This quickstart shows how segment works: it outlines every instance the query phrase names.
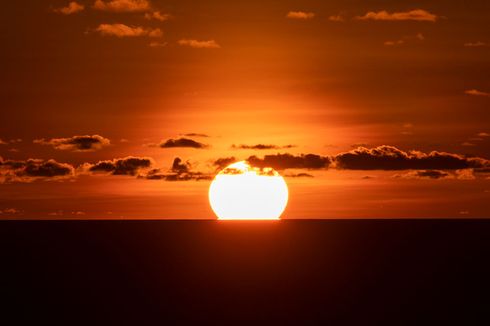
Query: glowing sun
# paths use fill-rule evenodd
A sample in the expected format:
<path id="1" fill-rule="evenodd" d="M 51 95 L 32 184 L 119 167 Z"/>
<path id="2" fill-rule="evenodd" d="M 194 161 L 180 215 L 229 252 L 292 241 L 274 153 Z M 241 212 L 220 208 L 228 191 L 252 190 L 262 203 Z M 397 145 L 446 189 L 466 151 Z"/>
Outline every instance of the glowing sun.
<path id="1" fill-rule="evenodd" d="M 282 176 L 271 168 L 261 168 L 251 167 L 246 161 L 241 161 L 230 165 L 217 174 L 210 186 L 209 191 L 209 200 L 212 208 L 219 220 L 278 220 L 287 205 L 288 197 L 288 188 Z"/>

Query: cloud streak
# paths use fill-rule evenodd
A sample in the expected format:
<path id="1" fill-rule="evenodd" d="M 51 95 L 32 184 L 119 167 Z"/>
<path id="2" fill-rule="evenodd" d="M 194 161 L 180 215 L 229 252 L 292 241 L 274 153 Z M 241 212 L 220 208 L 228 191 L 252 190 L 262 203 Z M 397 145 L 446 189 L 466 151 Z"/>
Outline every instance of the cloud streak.
<path id="1" fill-rule="evenodd" d="M 294 145 L 287 145 L 281 146 L 270 144 L 263 144 L 247 145 L 243 144 L 237 145 L 234 144 L 230 147 L 233 149 L 237 149 L 256 150 L 263 150 L 282 149 L 287 149 L 295 147 Z"/>
<path id="2" fill-rule="evenodd" d="M 306 20 L 311 19 L 315 17 L 315 13 L 311 12 L 299 11 L 290 11 L 286 14 L 286 18 L 300 20 Z"/>
<path id="3" fill-rule="evenodd" d="M 222 47 L 214 40 L 206 40 L 186 39 L 182 39 L 178 41 L 178 45 L 185 46 L 200 49 L 216 49 Z"/>
<path id="4" fill-rule="evenodd" d="M 488 92 L 481 91 L 476 89 L 469 89 L 471 90 L 466 90 L 464 93 L 468 95 L 477 96 L 490 97 L 490 93 Z"/>
<path id="5" fill-rule="evenodd" d="M 478 41 L 476 42 L 470 42 L 464 43 L 464 46 L 467 47 L 484 47 L 488 46 L 488 44 L 484 42 Z"/>

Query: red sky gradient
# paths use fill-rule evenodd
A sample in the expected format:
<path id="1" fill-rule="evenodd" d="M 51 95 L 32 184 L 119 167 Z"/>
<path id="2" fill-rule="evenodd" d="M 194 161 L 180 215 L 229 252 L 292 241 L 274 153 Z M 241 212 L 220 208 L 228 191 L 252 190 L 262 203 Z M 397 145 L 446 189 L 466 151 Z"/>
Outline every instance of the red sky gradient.
<path id="1" fill-rule="evenodd" d="M 206 197 L 209 184 L 224 158 L 247 159 L 277 168 L 287 181 L 291 196 L 283 218 L 397 218 L 490 217 L 490 38 L 489 33 L 490 3 L 486 1 L 261 1 L 111 0 L 33 1 L 3 3 L 1 22 L 0 127 L 0 219 L 87 218 L 197 219 L 214 218 Z"/>

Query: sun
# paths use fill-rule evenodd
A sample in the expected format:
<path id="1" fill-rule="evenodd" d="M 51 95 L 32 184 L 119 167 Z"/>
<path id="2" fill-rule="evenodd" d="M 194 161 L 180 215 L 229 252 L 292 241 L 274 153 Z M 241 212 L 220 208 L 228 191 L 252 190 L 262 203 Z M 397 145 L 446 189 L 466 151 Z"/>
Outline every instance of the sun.
<path id="1" fill-rule="evenodd" d="M 282 176 L 277 172 L 271 168 L 261 168 L 253 167 L 243 160 L 232 164 L 228 166 L 216 175 L 209 188 L 209 200 L 212 208 L 219 220 L 278 220 L 286 207 L 288 200 L 288 188 L 286 183 Z"/>

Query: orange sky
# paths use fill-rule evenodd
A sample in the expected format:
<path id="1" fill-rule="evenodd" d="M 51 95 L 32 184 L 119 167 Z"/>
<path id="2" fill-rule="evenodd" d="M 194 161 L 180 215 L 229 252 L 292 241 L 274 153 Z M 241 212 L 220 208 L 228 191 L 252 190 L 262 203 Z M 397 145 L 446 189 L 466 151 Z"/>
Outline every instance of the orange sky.
<path id="1" fill-rule="evenodd" d="M 490 3 L 486 1 L 312 1 L 190 1 L 102 0 L 54 1 L 5 2 L 2 9 L 0 97 L 0 218 L 214 218 L 207 201 L 207 190 L 220 158 L 248 159 L 251 155 L 274 165 L 285 177 L 290 189 L 290 201 L 283 218 L 448 217 L 485 217 L 490 215 L 490 128 L 490 42 L 489 33 Z M 171 167 L 176 157 L 181 159 L 180 171 Z M 323 164 L 310 161 L 305 154 L 311 154 Z"/>

